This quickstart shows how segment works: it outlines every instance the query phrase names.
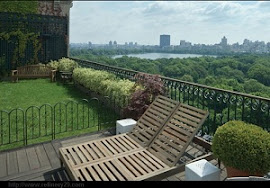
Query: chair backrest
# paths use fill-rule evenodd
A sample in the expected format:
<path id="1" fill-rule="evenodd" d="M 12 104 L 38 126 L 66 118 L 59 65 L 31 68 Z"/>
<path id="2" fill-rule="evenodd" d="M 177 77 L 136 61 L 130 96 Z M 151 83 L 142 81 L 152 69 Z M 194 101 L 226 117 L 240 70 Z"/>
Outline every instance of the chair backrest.
<path id="1" fill-rule="evenodd" d="M 133 128 L 128 134 L 129 136 L 138 142 L 141 146 L 145 147 L 149 146 L 149 145 L 159 132 L 166 122 L 170 117 L 176 109 L 179 104 L 179 102 L 173 100 L 163 96 L 159 95 L 155 99 L 140 118 L 137 122 L 137 123 Z"/>
<path id="2" fill-rule="evenodd" d="M 177 108 L 173 114 L 167 122 L 160 131 L 160 132 L 152 142 L 147 149 L 149 151 L 169 166 L 173 166 L 177 163 L 184 153 L 186 149 L 208 116 L 208 112 L 185 104 L 179 104 Z"/>
<path id="3" fill-rule="evenodd" d="M 18 73 L 21 74 L 40 75 L 50 75 L 51 71 L 54 69 L 49 66 L 43 65 L 24 65 L 26 66 L 17 67 Z"/>

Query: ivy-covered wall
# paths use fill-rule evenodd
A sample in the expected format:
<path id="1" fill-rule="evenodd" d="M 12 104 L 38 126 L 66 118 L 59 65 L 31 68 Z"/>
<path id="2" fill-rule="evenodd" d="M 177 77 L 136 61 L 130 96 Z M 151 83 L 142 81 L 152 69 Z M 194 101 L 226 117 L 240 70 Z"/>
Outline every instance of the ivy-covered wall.
<path id="1" fill-rule="evenodd" d="M 10 1 L 12 0 L 7 1 L 3 1 L 1 0 L 0 3 L 0 12 L 13 12 L 25 14 L 38 14 L 38 12 L 39 2 L 37 1 L 32 0 L 24 1 Z"/>
<path id="2" fill-rule="evenodd" d="M 61 3 L 53 1 L 36 1 L 32 0 L 24 1 L 4 1 L 0 0 L 0 5 L 0 79 L 3 75 L 5 77 L 9 75 L 11 70 L 16 68 L 16 67 L 28 64 L 46 63 L 52 60 L 67 56 L 69 39 L 68 29 L 69 25 L 68 22 L 68 15 L 58 15 L 62 13 L 60 4 L 69 5 L 72 1 L 60 1 Z"/>

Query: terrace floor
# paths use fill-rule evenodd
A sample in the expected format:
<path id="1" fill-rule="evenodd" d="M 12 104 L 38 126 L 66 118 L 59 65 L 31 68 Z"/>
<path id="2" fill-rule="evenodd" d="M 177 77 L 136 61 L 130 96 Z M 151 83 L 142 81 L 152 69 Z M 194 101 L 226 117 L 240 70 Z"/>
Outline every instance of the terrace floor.
<path id="1" fill-rule="evenodd" d="M 113 130 L 109 131 L 103 131 L 79 136 L 70 138 L 55 140 L 48 142 L 34 145 L 30 145 L 22 148 L 16 149 L 0 152 L 0 181 L 69 181 L 70 179 L 67 174 L 64 168 L 60 166 L 59 154 L 58 149 L 63 146 L 73 145 L 74 144 L 105 137 L 110 136 L 114 134 Z M 206 154 L 205 150 L 203 147 L 192 142 L 190 146 L 188 147 L 184 156 L 180 159 L 180 163 L 186 162 L 194 159 Z M 185 181 L 185 172 L 183 167 L 179 172 L 171 176 L 167 177 L 163 179 L 157 179 L 163 181 Z M 221 169 L 220 180 L 226 179 L 226 171 L 222 163 L 220 167 Z M 208 161 L 217 166 L 219 165 L 216 160 L 213 159 Z"/>

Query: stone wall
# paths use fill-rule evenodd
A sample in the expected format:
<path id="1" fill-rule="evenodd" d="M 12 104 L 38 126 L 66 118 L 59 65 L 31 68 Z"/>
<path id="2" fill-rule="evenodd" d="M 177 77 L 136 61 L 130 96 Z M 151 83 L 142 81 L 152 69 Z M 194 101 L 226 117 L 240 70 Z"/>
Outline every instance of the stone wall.
<path id="1" fill-rule="evenodd" d="M 62 0 L 46 1 L 40 0 L 39 3 L 39 13 L 42 15 L 62 16 L 69 16 L 70 8 L 71 8 L 73 4 L 71 0 Z"/>

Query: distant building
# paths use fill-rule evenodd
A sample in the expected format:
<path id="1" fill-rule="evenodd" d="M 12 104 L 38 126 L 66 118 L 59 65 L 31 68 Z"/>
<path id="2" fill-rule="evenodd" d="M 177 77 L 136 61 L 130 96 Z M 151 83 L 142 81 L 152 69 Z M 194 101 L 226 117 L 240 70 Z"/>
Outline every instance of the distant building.
<path id="1" fill-rule="evenodd" d="M 114 40 L 113 45 L 117 46 L 117 42 L 115 41 Z"/>
<path id="2" fill-rule="evenodd" d="M 168 46 L 170 46 L 170 35 L 168 35 L 162 34 L 164 35 L 160 35 L 160 47 L 162 48 Z"/>
<path id="3" fill-rule="evenodd" d="M 109 46 L 112 46 L 112 41 L 109 41 Z"/>
<path id="4" fill-rule="evenodd" d="M 183 46 L 184 48 L 191 47 L 192 46 L 191 42 L 188 42 L 184 40 L 180 40 L 180 45 L 181 49 Z"/>
<path id="5" fill-rule="evenodd" d="M 220 45 L 225 47 L 226 45 L 227 47 L 227 38 L 224 36 L 221 40 Z"/>

